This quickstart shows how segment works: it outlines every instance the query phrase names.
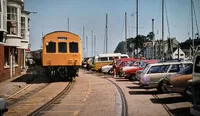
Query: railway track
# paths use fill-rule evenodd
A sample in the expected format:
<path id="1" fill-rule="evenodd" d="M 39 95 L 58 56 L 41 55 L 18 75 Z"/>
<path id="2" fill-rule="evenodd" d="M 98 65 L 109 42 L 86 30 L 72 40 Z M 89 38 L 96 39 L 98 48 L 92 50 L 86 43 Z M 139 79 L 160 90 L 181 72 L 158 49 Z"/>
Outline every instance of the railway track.
<path id="1" fill-rule="evenodd" d="M 107 78 L 104 78 L 113 84 L 113 86 L 114 84 L 117 89 L 119 93 L 121 101 L 121 107 L 122 105 L 121 110 L 121 116 L 128 116 L 128 107 L 126 98 L 122 90 L 119 86 L 119 85 L 114 82 L 111 80 Z M 97 76 L 105 76 L 105 74 L 100 73 L 96 73 Z"/>
<path id="2" fill-rule="evenodd" d="M 30 116 L 34 116 L 38 115 L 42 112 L 46 112 L 44 110 L 50 106 L 58 100 L 62 98 L 62 97 L 67 95 L 71 89 L 72 89 L 75 82 L 69 82 L 68 84 L 63 91 L 62 91 L 57 95 L 49 101 L 37 109 L 27 115 Z"/>
<path id="3" fill-rule="evenodd" d="M 32 90 L 27 92 L 27 93 L 24 94 L 19 97 L 16 98 L 16 96 L 22 94 L 22 91 L 23 93 L 26 89 L 31 88 L 32 84 L 25 87 L 19 91 L 10 96 L 6 99 L 8 103 L 8 107 L 12 106 L 23 100 L 24 100 L 33 95 L 39 91 L 40 91 L 45 88 L 49 86 L 51 83 L 46 83 L 42 85 L 41 85 L 38 87 Z"/>
<path id="4" fill-rule="evenodd" d="M 164 109 L 166 110 L 169 115 L 170 116 L 174 116 L 170 111 L 170 109 L 167 105 L 162 103 L 163 104 L 161 104 Z M 152 93 L 152 95 L 155 99 L 159 100 L 160 98 L 156 95 L 158 94 Z M 145 89 L 150 93 L 152 92 L 148 89 Z"/>
<path id="5" fill-rule="evenodd" d="M 49 80 L 43 76 L 39 75 L 36 73 L 36 75 L 35 75 L 33 80 L 30 82 L 29 83 L 29 84 L 18 91 L 11 95 L 6 98 L 4 99 L 6 99 L 8 103 L 8 107 L 10 107 L 10 106 L 14 105 L 19 102 L 26 99 L 36 93 L 36 92 L 40 91 L 45 88 L 47 87 L 52 83 L 49 83 Z M 39 83 L 43 82 L 44 84 L 34 87 L 36 82 L 37 83 L 38 83 L 41 82 Z M 30 72 L 33 73 L 35 71 L 36 72 L 36 68 L 34 68 L 33 71 Z"/>
<path id="6" fill-rule="evenodd" d="M 121 111 L 121 116 L 128 116 L 128 107 L 126 98 L 122 90 L 116 83 L 109 79 L 105 78 L 105 79 L 109 81 L 113 84 L 114 84 L 118 91 L 119 92 L 122 104 Z"/>

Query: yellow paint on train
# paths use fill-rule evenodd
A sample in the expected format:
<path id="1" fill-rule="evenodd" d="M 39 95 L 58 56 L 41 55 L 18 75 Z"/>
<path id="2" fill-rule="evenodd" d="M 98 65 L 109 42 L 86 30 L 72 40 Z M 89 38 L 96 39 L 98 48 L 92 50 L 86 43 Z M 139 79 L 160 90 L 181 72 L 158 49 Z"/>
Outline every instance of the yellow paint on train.
<path id="1" fill-rule="evenodd" d="M 82 51 L 81 40 L 79 36 L 75 34 L 69 32 L 63 31 L 55 31 L 44 36 L 43 39 L 42 59 L 42 61 L 43 66 L 81 66 L 82 60 Z"/>

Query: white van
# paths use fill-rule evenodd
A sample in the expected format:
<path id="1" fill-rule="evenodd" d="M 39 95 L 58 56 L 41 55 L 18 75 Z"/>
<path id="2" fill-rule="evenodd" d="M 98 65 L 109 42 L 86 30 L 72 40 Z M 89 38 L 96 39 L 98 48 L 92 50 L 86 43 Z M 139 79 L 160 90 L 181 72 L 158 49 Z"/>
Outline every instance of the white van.
<path id="1" fill-rule="evenodd" d="M 126 54 L 116 53 L 110 53 L 106 54 L 99 54 L 95 56 L 94 61 L 94 70 L 98 71 L 99 70 L 100 70 L 102 66 L 103 68 L 103 66 L 111 64 L 113 60 L 113 56 L 115 59 L 124 58 L 128 58 L 130 57 Z"/>

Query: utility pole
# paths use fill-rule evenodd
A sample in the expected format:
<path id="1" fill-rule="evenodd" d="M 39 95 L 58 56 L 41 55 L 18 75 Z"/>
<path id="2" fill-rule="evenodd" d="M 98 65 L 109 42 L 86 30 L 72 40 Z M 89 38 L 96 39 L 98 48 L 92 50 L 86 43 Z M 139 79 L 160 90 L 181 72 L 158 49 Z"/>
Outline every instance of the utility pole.
<path id="1" fill-rule="evenodd" d="M 164 47 L 165 49 L 164 40 L 164 0 L 162 0 L 162 60 L 164 60 L 164 50 L 165 52 Z"/>
<path id="2" fill-rule="evenodd" d="M 69 17 L 67 21 L 68 25 L 68 33 L 69 31 Z"/>
<path id="3" fill-rule="evenodd" d="M 125 49 L 126 55 L 128 53 L 127 48 L 127 13 L 125 11 Z"/>
<path id="4" fill-rule="evenodd" d="M 108 23 L 108 14 L 106 14 L 106 31 L 105 44 L 105 53 L 109 52 L 108 51 L 108 25 L 107 27 Z"/>
<path id="5" fill-rule="evenodd" d="M 96 36 L 94 36 L 94 57 L 96 54 Z"/>
<path id="6" fill-rule="evenodd" d="M 82 56 L 86 57 L 85 44 L 86 43 L 85 40 L 85 29 L 83 25 L 83 53 L 84 55 Z"/>
<path id="7" fill-rule="evenodd" d="M 92 50 L 91 51 L 93 57 L 94 46 L 93 42 L 94 44 L 93 37 L 93 29 L 91 35 L 91 39 L 92 45 L 91 43 L 92 48 L 91 46 Z"/>
<path id="8" fill-rule="evenodd" d="M 136 51 L 137 55 L 136 55 L 138 58 L 138 0 L 136 0 Z"/>
<path id="9" fill-rule="evenodd" d="M 86 35 L 86 57 L 88 57 L 88 37 Z"/>
<path id="10" fill-rule="evenodd" d="M 154 19 L 152 19 L 152 31 L 153 35 L 152 46 L 152 59 L 154 59 L 155 55 L 155 51 L 154 46 L 155 42 L 154 44 L 155 39 L 154 28 Z"/>

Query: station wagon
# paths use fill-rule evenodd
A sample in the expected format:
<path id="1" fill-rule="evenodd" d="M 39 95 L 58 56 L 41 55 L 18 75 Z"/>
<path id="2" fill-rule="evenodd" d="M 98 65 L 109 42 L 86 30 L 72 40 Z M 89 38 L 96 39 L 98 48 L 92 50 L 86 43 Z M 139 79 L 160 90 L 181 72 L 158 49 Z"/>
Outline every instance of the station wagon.
<path id="1" fill-rule="evenodd" d="M 162 63 L 150 64 L 146 67 L 140 75 L 140 85 L 144 87 L 151 87 L 159 89 L 157 90 L 161 89 L 162 79 L 168 76 L 173 75 L 174 75 L 181 70 L 189 65 L 194 64 L 191 62 L 165 62 L 167 63 Z"/>

